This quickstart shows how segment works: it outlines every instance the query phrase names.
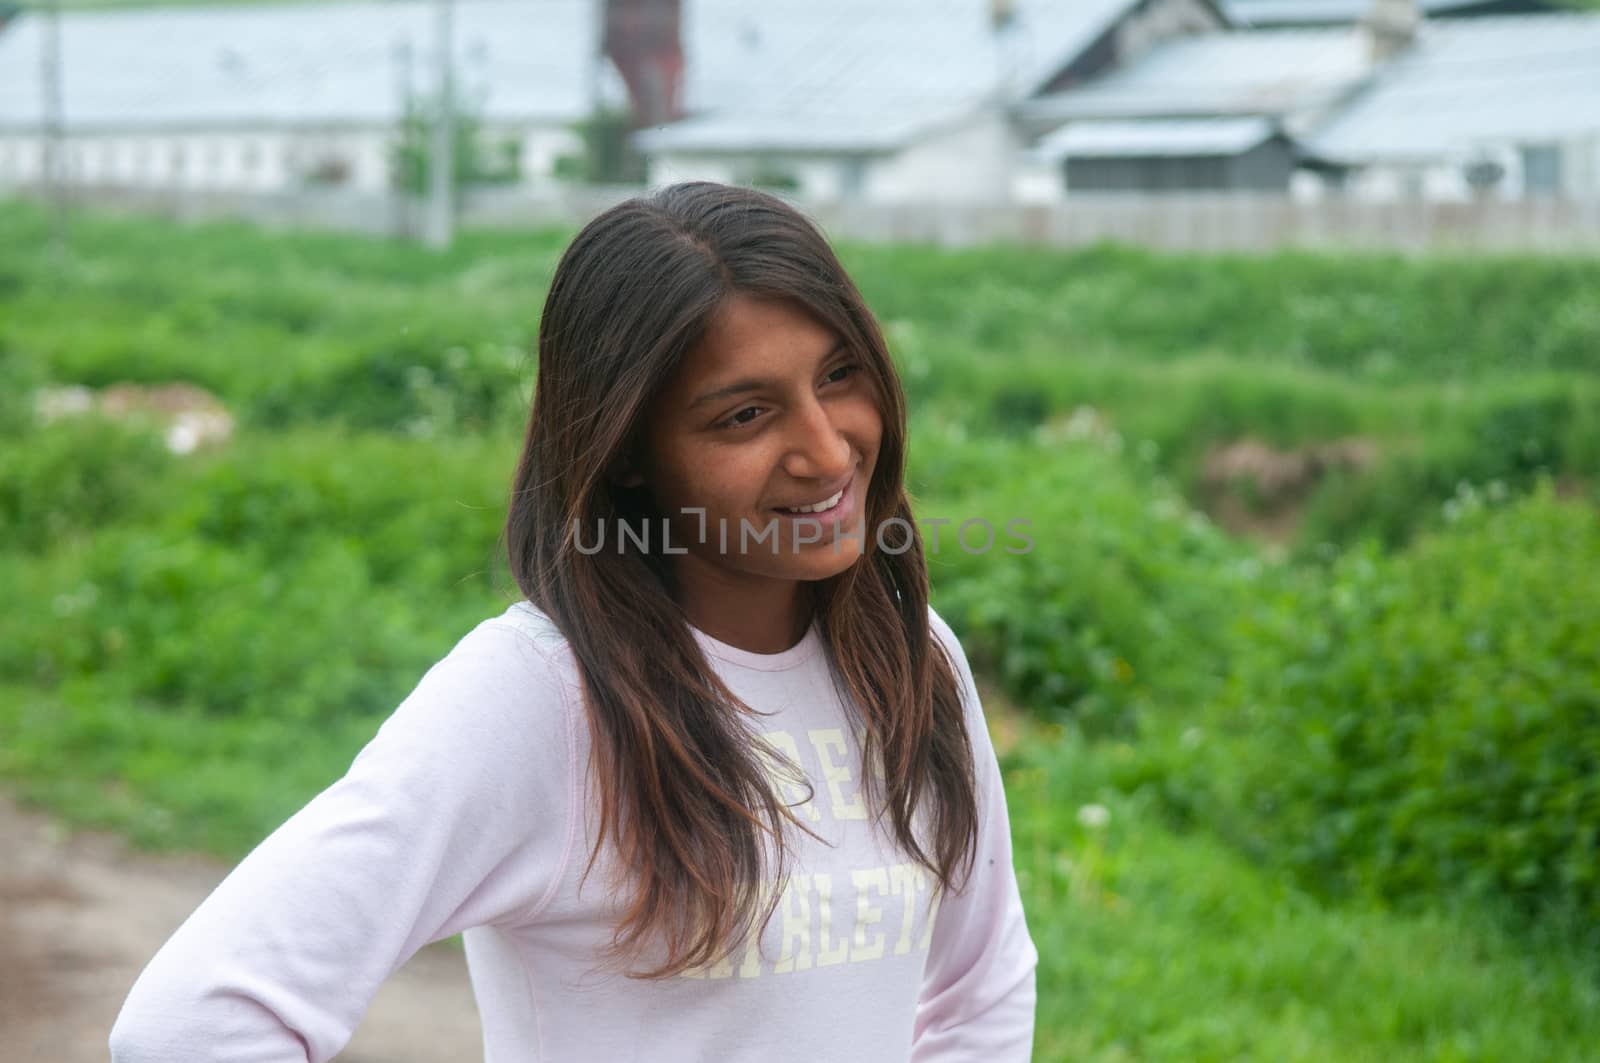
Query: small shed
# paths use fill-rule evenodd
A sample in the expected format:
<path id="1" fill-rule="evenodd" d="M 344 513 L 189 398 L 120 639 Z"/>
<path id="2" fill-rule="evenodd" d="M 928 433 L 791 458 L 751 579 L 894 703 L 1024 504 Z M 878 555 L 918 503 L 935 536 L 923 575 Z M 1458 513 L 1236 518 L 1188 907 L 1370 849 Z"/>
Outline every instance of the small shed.
<path id="1" fill-rule="evenodd" d="M 1281 26 L 1317 26 L 1354 25 L 1367 15 L 1372 6 L 1372 0 L 1223 0 L 1223 6 L 1232 24 L 1241 28 L 1261 28 Z M 1461 18 L 1513 14 L 1537 14 L 1561 10 L 1563 4 L 1549 0 L 1418 0 L 1419 12 L 1428 18 Z"/>
<path id="2" fill-rule="evenodd" d="M 1033 149 L 1034 160 L 1062 167 L 1068 192 L 1130 192 L 1147 193 L 1245 190 L 1286 192 L 1299 155 L 1295 143 L 1274 122 L 1261 116 L 1205 119 L 1075 121 L 1044 137 Z"/>

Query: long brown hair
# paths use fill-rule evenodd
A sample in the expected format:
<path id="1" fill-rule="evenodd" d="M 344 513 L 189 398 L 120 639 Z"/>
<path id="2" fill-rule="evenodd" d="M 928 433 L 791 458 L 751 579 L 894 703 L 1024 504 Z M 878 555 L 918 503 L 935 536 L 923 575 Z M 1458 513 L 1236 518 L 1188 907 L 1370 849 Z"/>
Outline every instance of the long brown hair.
<path id="1" fill-rule="evenodd" d="M 977 826 L 974 771 L 955 667 L 929 629 L 927 563 L 904 485 L 906 414 L 904 393 L 877 324 L 820 231 L 781 199 L 754 190 L 697 182 L 668 187 L 605 210 L 578 233 L 558 263 L 539 324 L 536 390 L 505 529 L 510 569 L 520 591 L 566 635 L 581 676 L 601 805 L 599 833 L 587 869 L 609 836 L 632 877 L 631 894 L 608 951 L 611 958 L 637 959 L 650 939 L 665 943 L 667 963 L 629 977 L 664 978 L 719 960 L 772 917 L 790 859 L 783 824 L 806 829 L 774 792 L 762 758 L 779 756 L 745 725 L 750 713 L 710 668 L 678 603 L 668 560 L 646 550 L 581 552 L 576 530 L 659 520 L 638 492 L 619 487 L 612 474 L 636 447 L 646 409 L 730 294 L 789 300 L 842 337 L 875 383 L 884 427 L 867 507 L 862 558 L 841 574 L 809 585 L 811 602 L 836 683 L 863 726 L 861 778 L 872 807 L 890 816 L 894 840 L 946 890 L 971 873 Z M 901 519 L 882 550 L 874 530 L 891 517 Z M 918 838 L 913 825 L 925 821 L 929 838 Z M 759 888 L 767 874 L 779 889 Z"/>

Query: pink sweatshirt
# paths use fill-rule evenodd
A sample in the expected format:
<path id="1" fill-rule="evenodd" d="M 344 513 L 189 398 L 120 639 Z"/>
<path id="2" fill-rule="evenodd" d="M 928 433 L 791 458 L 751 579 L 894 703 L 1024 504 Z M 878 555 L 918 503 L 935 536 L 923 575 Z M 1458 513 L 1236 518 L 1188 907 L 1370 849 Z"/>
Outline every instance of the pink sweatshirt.
<path id="1" fill-rule="evenodd" d="M 1031 1057 L 1036 959 L 1014 877 L 1004 792 L 968 664 L 951 629 L 930 609 L 930 623 L 958 662 L 978 774 L 979 848 L 969 889 L 931 901 L 930 876 L 872 829 L 858 779 L 859 750 L 849 717 L 830 681 L 818 630 L 782 654 L 756 655 L 694 632 L 720 675 L 743 700 L 769 715 L 754 718 L 769 740 L 808 775 L 816 797 L 797 812 L 830 846 L 794 830 L 796 866 L 758 946 L 706 970 L 664 981 L 631 980 L 594 969 L 618 912 L 604 885 L 615 868 L 604 851 L 580 893 L 579 880 L 594 837 L 596 807 L 584 774 L 589 741 L 573 656 L 546 615 L 522 601 L 473 630 L 428 671 L 340 779 L 279 828 L 242 862 L 173 935 L 136 982 L 110 1035 L 112 1059 L 124 1063 L 327 1061 L 347 1043 L 379 985 L 422 946 L 462 932 L 489 1063 L 654 1061 L 1011 1063 Z M 795 804 L 806 791 L 785 780 L 778 791 Z"/>

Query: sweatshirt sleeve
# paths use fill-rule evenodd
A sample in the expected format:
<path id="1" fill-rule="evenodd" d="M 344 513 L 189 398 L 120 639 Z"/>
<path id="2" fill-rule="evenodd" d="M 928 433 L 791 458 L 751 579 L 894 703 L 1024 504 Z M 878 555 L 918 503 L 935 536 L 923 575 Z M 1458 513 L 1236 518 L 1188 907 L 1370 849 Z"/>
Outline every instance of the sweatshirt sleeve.
<path id="1" fill-rule="evenodd" d="M 110 1034 L 113 1063 L 302 1063 L 328 1060 L 347 1043 L 381 983 L 421 947 L 471 927 L 532 920 L 559 882 L 572 838 L 575 740 L 567 705 L 574 698 L 548 648 L 510 624 L 485 620 L 430 669 L 336 782 L 283 824 L 240 863 L 171 937 L 137 979 Z"/>
<path id="2" fill-rule="evenodd" d="M 1035 1014 L 1037 953 L 1026 923 L 1014 870 L 1007 807 L 996 755 L 986 726 L 970 666 L 953 630 L 930 609 L 933 632 L 946 646 L 957 666 L 974 756 L 979 820 L 976 857 L 967 889 L 940 899 L 914 1027 L 912 1063 L 949 1063 L 980 1059 L 988 1063 L 1021 1063 L 1031 1058 Z"/>

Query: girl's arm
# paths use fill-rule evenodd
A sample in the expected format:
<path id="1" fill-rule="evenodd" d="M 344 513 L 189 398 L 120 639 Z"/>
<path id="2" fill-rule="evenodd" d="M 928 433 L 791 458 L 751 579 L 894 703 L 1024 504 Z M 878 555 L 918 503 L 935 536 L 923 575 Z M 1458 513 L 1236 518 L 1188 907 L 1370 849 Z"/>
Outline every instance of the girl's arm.
<path id="1" fill-rule="evenodd" d="M 347 774 L 291 818 L 242 861 L 163 946 L 136 982 L 110 1034 L 111 1057 L 117 1063 L 172 1063 L 242 1061 L 282 1063 L 328 1060 L 347 1043 L 380 984 L 421 947 L 472 926 L 532 919 L 559 881 L 571 833 L 574 739 L 559 671 L 533 639 L 507 624 L 489 620 L 470 633 L 430 669 L 354 761 Z"/>
<path id="2" fill-rule="evenodd" d="M 974 756 L 979 820 L 977 853 L 967 890 L 940 899 L 915 1023 L 912 1059 L 917 1063 L 940 1063 L 981 1059 L 988 1063 L 1018 1063 L 1030 1059 L 1034 1029 L 1036 949 L 1028 933 L 1013 866 L 1008 813 L 996 755 L 990 740 L 969 663 L 952 630 L 930 609 L 932 628 L 957 663 Z"/>

